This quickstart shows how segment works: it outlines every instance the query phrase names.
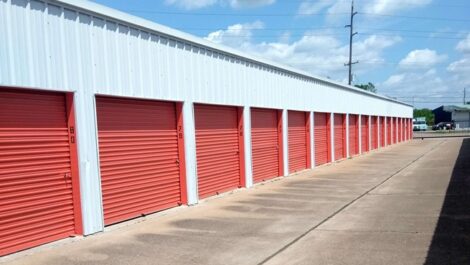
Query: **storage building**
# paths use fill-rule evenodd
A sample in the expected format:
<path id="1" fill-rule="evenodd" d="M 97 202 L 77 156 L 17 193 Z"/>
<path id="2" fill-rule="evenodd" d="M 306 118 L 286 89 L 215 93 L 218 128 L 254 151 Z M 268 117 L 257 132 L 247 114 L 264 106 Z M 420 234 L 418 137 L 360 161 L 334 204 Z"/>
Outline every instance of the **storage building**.
<path id="1" fill-rule="evenodd" d="M 443 122 L 449 122 L 453 121 L 457 129 L 470 128 L 470 104 L 466 104 L 464 105 L 444 105 L 437 108 L 432 111 L 435 117 L 434 122 L 436 124 Z"/>
<path id="2" fill-rule="evenodd" d="M 74 235 L 87 235 L 103 231 L 105 226 L 184 204 L 195 204 L 202 199 L 239 188 L 248 188 L 257 183 L 356 155 L 387 145 L 409 139 L 412 107 L 392 99 L 345 85 L 217 45 L 182 32 L 87 1 L 70 0 L 50 1 L 22 0 L 2 0 L 0 4 L 0 155 L 0 256 Z"/>

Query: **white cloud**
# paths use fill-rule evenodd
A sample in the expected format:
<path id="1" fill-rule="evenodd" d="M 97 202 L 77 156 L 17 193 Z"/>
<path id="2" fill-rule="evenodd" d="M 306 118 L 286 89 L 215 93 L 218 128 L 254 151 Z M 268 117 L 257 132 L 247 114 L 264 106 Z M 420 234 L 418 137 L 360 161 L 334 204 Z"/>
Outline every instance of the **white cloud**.
<path id="1" fill-rule="evenodd" d="M 430 108 L 435 108 L 445 103 L 444 100 L 438 97 L 441 96 L 452 93 L 455 89 L 448 81 L 441 78 L 440 73 L 435 69 L 431 69 L 424 72 L 414 72 L 414 71 L 392 75 L 385 81 L 377 85 L 379 88 L 379 93 L 391 96 L 410 104 L 414 103 L 416 108 L 421 108 L 425 107 Z"/>
<path id="2" fill-rule="evenodd" d="M 458 43 L 456 47 L 456 50 L 463 53 L 470 53 L 470 34 L 468 34 L 466 38 Z"/>
<path id="3" fill-rule="evenodd" d="M 460 87 L 467 86 L 470 84 L 470 56 L 451 63 L 447 68 L 447 71 L 452 74 L 452 79 L 457 84 L 455 85 Z"/>
<path id="4" fill-rule="evenodd" d="M 387 87 L 392 87 L 400 84 L 405 78 L 405 74 L 397 74 L 389 77 L 383 84 Z"/>
<path id="5" fill-rule="evenodd" d="M 234 8 L 248 8 L 264 6 L 273 4 L 277 0 L 230 0 L 230 6 Z"/>
<path id="6" fill-rule="evenodd" d="M 447 68 L 448 71 L 454 73 L 470 73 L 470 58 L 463 58 L 463 59 L 456 61 L 450 64 Z"/>
<path id="7" fill-rule="evenodd" d="M 427 69 L 432 67 L 437 64 L 446 60 L 448 55 L 439 55 L 436 51 L 428 49 L 422 49 L 420 50 L 414 50 L 408 53 L 406 57 L 399 62 L 399 67 L 403 69 Z"/>
<path id="8" fill-rule="evenodd" d="M 233 47 L 242 51 L 298 68 L 309 72 L 313 74 L 331 78 L 342 82 L 347 74 L 347 68 L 343 65 L 348 59 L 348 55 L 349 49 L 348 45 L 344 45 L 328 31 L 310 31 L 305 33 L 301 38 L 294 41 L 288 41 L 284 34 L 280 35 L 278 41 L 270 42 L 254 42 L 252 29 L 263 27 L 262 23 L 258 21 L 253 23 L 239 24 L 232 25 L 225 30 L 221 30 L 210 33 L 206 38 L 211 41 Z M 359 74 L 364 73 L 371 69 L 371 65 L 366 63 L 371 61 L 375 63 L 384 61 L 382 54 L 383 50 L 399 42 L 402 39 L 398 37 L 382 36 L 371 36 L 364 40 L 355 42 L 355 58 L 365 63 L 355 65 L 354 70 L 355 74 Z"/>
<path id="9" fill-rule="evenodd" d="M 368 13 L 381 14 L 391 14 L 401 11 L 408 10 L 425 6 L 432 2 L 432 0 L 364 0 L 355 3 L 355 10 L 363 10 Z M 328 14 L 349 12 L 351 6 L 349 1 L 339 0 L 306 0 L 302 1 L 298 9 L 298 15 L 309 15 L 316 14 L 326 9 Z"/>
<path id="10" fill-rule="evenodd" d="M 260 21 L 256 21 L 252 23 L 239 24 L 235 24 L 230 26 L 225 30 L 220 30 L 210 33 L 205 39 L 215 43 L 223 44 L 237 48 L 241 47 L 250 41 L 253 34 L 252 31 L 258 29 L 264 28 L 264 24 Z"/>
<path id="11" fill-rule="evenodd" d="M 193 9 L 197 9 L 202 8 L 216 4 L 219 0 L 165 0 L 165 3 L 169 5 L 175 5 L 177 6 L 188 10 Z"/>
<path id="12" fill-rule="evenodd" d="M 165 3 L 169 5 L 174 5 L 187 10 L 198 9 L 218 4 L 224 5 L 228 4 L 231 8 L 248 8 L 264 6 L 273 4 L 277 0 L 165 0 Z"/>
<path id="13" fill-rule="evenodd" d="M 331 6 L 335 4 L 336 0 L 319 0 L 317 1 L 309 0 L 307 1 L 303 1 L 300 5 L 298 9 L 298 14 L 304 15 L 308 15 L 315 14 L 319 12 L 325 8 Z"/>
<path id="14" fill-rule="evenodd" d="M 365 5 L 367 12 L 378 14 L 391 14 L 400 11 L 412 9 L 425 6 L 432 2 L 432 0 L 373 0 L 367 5 Z"/>
<path id="15" fill-rule="evenodd" d="M 445 98 L 451 95 L 460 95 L 461 89 L 470 83 L 470 75 L 467 74 L 470 72 L 470 55 L 450 63 L 444 71 L 439 67 L 433 68 L 411 67 L 405 71 L 401 71 L 391 76 L 382 83 L 378 84 L 379 92 L 388 95 L 402 97 L 400 99 L 411 103 L 414 96 L 415 107 L 421 108 L 423 107 L 434 108 L 444 104 L 449 104 L 456 100 Z"/>

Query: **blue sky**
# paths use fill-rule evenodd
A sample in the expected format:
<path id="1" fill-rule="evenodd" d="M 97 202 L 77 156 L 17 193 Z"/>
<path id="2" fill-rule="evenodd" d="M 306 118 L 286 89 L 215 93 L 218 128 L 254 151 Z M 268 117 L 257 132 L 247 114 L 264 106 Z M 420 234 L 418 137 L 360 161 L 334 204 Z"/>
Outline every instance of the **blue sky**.
<path id="1" fill-rule="evenodd" d="M 355 0 L 355 9 L 359 12 L 355 19 L 355 30 L 358 34 L 354 39 L 353 59 L 360 63 L 353 66 L 354 82 L 359 83 L 371 82 L 375 84 L 379 93 L 394 97 L 406 102 L 415 103 L 416 107 L 436 107 L 443 104 L 462 103 L 463 88 L 468 86 L 467 93 L 470 102 L 470 2 L 464 0 Z M 185 32 L 265 58 L 298 68 L 319 76 L 326 77 L 342 82 L 347 82 L 347 69 L 344 65 L 348 58 L 348 30 L 343 26 L 349 24 L 350 0 L 173 0 L 153 1 L 97 0 L 96 2 Z"/>

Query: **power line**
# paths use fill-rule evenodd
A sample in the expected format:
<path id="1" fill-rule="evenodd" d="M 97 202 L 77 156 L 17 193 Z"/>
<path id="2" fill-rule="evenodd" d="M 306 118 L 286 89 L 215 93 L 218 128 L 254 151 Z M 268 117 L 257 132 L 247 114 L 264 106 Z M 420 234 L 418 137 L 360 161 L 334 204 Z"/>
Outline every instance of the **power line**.
<path id="1" fill-rule="evenodd" d="M 459 99 L 463 97 L 424 97 L 420 96 L 408 97 L 394 96 L 392 97 L 407 99 L 413 98 L 417 99 L 415 98 L 428 99 Z"/>
<path id="2" fill-rule="evenodd" d="M 340 12 L 332 13 L 317 13 L 313 14 L 305 13 L 294 13 L 290 14 L 276 13 L 269 14 L 265 13 L 252 13 L 248 14 L 244 13 L 214 13 L 208 12 L 204 13 L 198 12 L 190 12 L 192 13 L 184 12 L 163 11 L 147 10 L 130 10 L 124 9 L 123 11 L 127 12 L 136 13 L 148 13 L 164 15 L 170 15 L 193 16 L 221 16 L 244 17 L 280 17 L 303 16 L 311 16 L 334 15 L 348 15 L 349 13 Z M 456 18 L 434 17 L 410 16 L 399 15 L 385 14 L 381 14 L 365 12 L 359 12 L 357 13 L 369 16 L 392 17 L 408 19 L 419 20 L 441 20 L 445 21 L 466 22 L 470 22 L 470 19 Z"/>
<path id="3" fill-rule="evenodd" d="M 419 35 L 399 35 L 389 34 L 369 33 L 357 33 L 357 35 L 372 36 L 379 36 L 400 37 L 411 38 L 422 39 L 426 39 L 447 40 L 462 40 L 462 38 L 454 37 L 427 36 Z M 303 34 L 290 34 L 289 36 L 293 37 L 314 36 L 312 37 L 318 36 L 316 37 L 329 36 L 342 36 L 345 34 L 337 33 L 307 33 Z M 260 35 L 256 34 L 255 35 L 251 34 L 237 34 L 235 35 L 225 35 L 222 37 L 227 38 L 252 37 L 279 37 L 279 35 L 273 34 L 264 34 Z M 232 32 L 229 30 L 222 30 L 228 33 Z M 237 31 L 231 31 L 234 33 Z"/>
<path id="4" fill-rule="evenodd" d="M 334 13 L 318 13 L 314 14 L 300 13 L 285 14 L 279 13 L 267 14 L 269 13 L 249 13 L 251 14 L 243 13 L 215 13 L 209 12 L 205 13 L 197 12 L 185 12 L 167 11 L 145 10 L 133 10 L 123 9 L 122 11 L 134 13 L 147 13 L 165 15 L 170 15 L 193 16 L 220 16 L 243 17 L 282 17 L 305 16 L 311 16 L 334 15 L 346 15 L 350 13 L 340 13 L 342 12 Z"/>
<path id="5" fill-rule="evenodd" d="M 470 7 L 469 5 L 465 5 L 447 4 L 439 4 L 431 3 L 433 4 L 428 4 L 424 7 L 438 6 L 436 7 L 449 7 L 462 8 L 466 8 Z M 282 1 L 277 2 L 277 4 L 295 4 L 307 2 L 305 0 L 291 1 L 282 0 Z M 399 5 L 406 6 L 412 6 L 416 7 L 416 5 L 411 3 L 402 3 Z M 348 0 L 344 0 L 344 1 L 339 0 L 335 2 L 340 2 L 349 3 L 349 1 Z M 312 3 L 314 2 L 313 0 Z M 362 1 L 357 1 L 360 2 Z"/>
<path id="6" fill-rule="evenodd" d="M 294 31 L 299 30 L 341 30 L 345 27 L 337 27 L 280 27 L 261 28 L 257 27 L 244 27 L 243 30 L 262 31 L 279 31 L 290 30 Z M 410 30 L 398 29 L 376 28 L 365 28 L 359 27 L 360 29 L 370 31 L 376 31 L 407 32 L 425 33 L 444 34 L 461 34 L 465 35 L 470 34 L 470 31 L 443 31 L 443 32 L 424 30 Z M 180 30 L 204 31 L 208 30 L 212 31 L 221 30 L 226 30 L 228 29 L 214 28 L 203 28 L 181 27 L 176 28 Z"/>
<path id="7" fill-rule="evenodd" d="M 402 18 L 408 19 L 423 20 L 434 20 L 449 21 L 462 22 L 466 22 L 470 21 L 469 19 L 454 18 L 434 17 L 411 16 L 398 15 L 386 14 L 382 14 L 363 12 L 358 12 L 361 14 L 371 16 L 391 17 Z"/>

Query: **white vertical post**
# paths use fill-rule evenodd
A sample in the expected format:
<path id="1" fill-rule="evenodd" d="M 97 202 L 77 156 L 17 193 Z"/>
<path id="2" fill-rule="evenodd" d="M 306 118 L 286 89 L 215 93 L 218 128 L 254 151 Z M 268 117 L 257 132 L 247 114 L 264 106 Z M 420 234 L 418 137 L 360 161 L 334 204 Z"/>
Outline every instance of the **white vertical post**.
<path id="1" fill-rule="evenodd" d="M 76 135 L 77 141 L 80 181 L 81 208 L 82 212 L 83 232 L 86 236 L 104 230 L 104 221 L 99 164 L 98 137 L 95 97 L 93 93 L 81 89 L 80 92 L 74 93 L 75 114 L 76 126 Z M 90 122 L 94 126 L 89 126 Z"/>
<path id="2" fill-rule="evenodd" d="M 314 168 L 315 166 L 315 154 L 314 149 L 315 151 L 314 142 L 314 112 L 310 112 L 310 116 L 309 114 L 310 120 L 310 129 L 309 127 L 310 135 L 310 145 L 311 147 L 309 151 L 310 152 L 311 164 L 311 168 Z"/>
<path id="3" fill-rule="evenodd" d="M 197 171 L 196 152 L 195 124 L 193 102 L 187 101 L 183 103 L 183 114 L 184 136 L 184 142 L 185 144 L 184 148 L 185 152 L 186 168 L 186 177 L 187 191 L 188 205 L 192 205 L 198 203 Z"/>
<path id="4" fill-rule="evenodd" d="M 284 176 L 288 176 L 289 174 L 289 168 L 288 157 L 289 159 L 288 152 L 288 112 L 285 108 L 281 111 L 283 112 L 282 116 L 282 120 L 283 140 L 283 150 L 284 150 L 283 154 L 283 158 Z"/>
<path id="5" fill-rule="evenodd" d="M 334 140 L 335 142 L 334 135 L 334 113 L 330 113 L 330 135 L 331 143 L 330 141 L 331 147 L 331 161 L 334 162 L 335 160 L 335 149 Z"/>
<path id="6" fill-rule="evenodd" d="M 346 122 L 346 137 L 345 135 L 346 139 L 346 158 L 349 158 L 350 156 L 349 144 L 350 140 L 349 135 L 350 135 L 349 128 L 349 113 L 344 115 L 347 115 L 345 116 Z"/>
<path id="7" fill-rule="evenodd" d="M 246 187 L 248 188 L 252 186 L 253 186 L 253 181 L 252 160 L 252 156 L 251 133 L 251 110 L 249 106 L 245 106 L 243 109 L 244 129 L 244 147 L 245 155 L 244 153 L 245 161 L 245 167 Z"/>

